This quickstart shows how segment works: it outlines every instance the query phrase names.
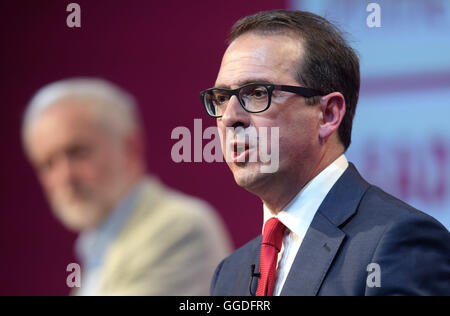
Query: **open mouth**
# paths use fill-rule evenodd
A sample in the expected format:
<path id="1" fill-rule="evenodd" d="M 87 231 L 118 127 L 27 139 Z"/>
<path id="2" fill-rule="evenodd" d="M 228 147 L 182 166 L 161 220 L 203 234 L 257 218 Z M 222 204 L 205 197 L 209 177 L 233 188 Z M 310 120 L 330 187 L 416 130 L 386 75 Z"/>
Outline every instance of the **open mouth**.
<path id="1" fill-rule="evenodd" d="M 232 162 L 237 163 L 243 163 L 248 162 L 249 158 L 250 147 L 248 143 L 242 143 L 234 142 L 232 145 L 233 149 L 232 154 Z"/>

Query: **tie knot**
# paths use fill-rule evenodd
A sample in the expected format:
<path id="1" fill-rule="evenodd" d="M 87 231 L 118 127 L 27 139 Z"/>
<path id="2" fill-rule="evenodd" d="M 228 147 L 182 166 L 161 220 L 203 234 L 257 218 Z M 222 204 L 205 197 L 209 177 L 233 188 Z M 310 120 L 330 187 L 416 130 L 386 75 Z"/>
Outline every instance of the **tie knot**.
<path id="1" fill-rule="evenodd" d="M 283 238 L 284 232 L 286 228 L 284 224 L 280 222 L 277 218 L 273 217 L 268 220 L 265 224 L 264 229 L 262 243 L 270 245 L 274 247 L 279 251 L 280 251 Z"/>

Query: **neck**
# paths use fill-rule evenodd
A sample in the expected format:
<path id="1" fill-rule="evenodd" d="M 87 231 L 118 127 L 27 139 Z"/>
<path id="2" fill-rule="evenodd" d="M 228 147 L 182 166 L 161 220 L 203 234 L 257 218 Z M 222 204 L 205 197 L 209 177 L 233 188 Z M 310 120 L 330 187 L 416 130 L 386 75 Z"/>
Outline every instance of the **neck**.
<path id="1" fill-rule="evenodd" d="M 143 172 L 139 169 L 135 168 L 130 168 L 124 179 L 122 180 L 121 185 L 121 186 L 116 193 L 116 198 L 113 205 L 110 209 L 113 209 L 133 190 L 136 186 L 143 178 L 145 176 L 145 172 Z"/>
<path id="2" fill-rule="evenodd" d="M 307 171 L 302 173 L 301 171 L 280 173 L 271 178 L 266 185 L 260 188 L 255 194 L 259 196 L 268 209 L 275 215 L 279 213 L 307 184 L 332 163 L 344 152 L 340 151 L 332 155 L 324 155 L 312 166 L 308 168 L 303 167 L 302 169 Z"/>
<path id="3" fill-rule="evenodd" d="M 131 190 L 144 178 L 145 174 L 146 173 L 141 170 L 137 170 L 136 172 L 130 174 L 124 191 L 124 195 L 126 195 Z"/>

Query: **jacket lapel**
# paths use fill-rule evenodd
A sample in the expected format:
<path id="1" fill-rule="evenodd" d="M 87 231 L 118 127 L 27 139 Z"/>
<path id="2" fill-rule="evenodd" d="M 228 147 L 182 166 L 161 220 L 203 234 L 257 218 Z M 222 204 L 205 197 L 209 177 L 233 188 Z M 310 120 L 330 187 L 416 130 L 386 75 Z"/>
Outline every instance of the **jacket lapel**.
<path id="1" fill-rule="evenodd" d="M 320 206 L 306 234 L 294 261 L 280 295 L 298 295 L 311 296 L 317 294 L 328 270 L 345 237 L 345 233 L 340 230 L 338 227 L 348 220 L 355 212 L 362 197 L 369 187 L 368 183 L 364 181 L 357 171 L 353 164 L 350 163 L 347 169 L 332 188 Z"/>
<path id="2" fill-rule="evenodd" d="M 233 278 L 235 280 L 232 291 L 233 295 L 242 296 L 250 296 L 250 286 L 252 290 L 251 294 L 252 293 L 256 295 L 257 285 L 258 278 L 254 277 L 252 281 L 251 274 L 251 267 L 254 263 L 255 267 L 254 273 L 259 272 L 259 261 L 261 244 L 262 238 L 262 234 L 250 242 L 250 251 L 246 252 L 246 256 L 242 258 L 238 264 Z"/>
<path id="3" fill-rule="evenodd" d="M 255 267 L 254 272 L 255 274 L 259 273 L 260 255 L 262 239 L 262 235 L 260 235 L 257 239 L 258 242 L 256 247 L 253 253 L 253 261 L 252 266 L 254 263 Z M 256 296 L 257 289 L 258 283 L 259 278 L 255 276 L 252 281 L 250 277 L 249 285 L 251 282 L 251 286 L 249 286 L 249 290 L 248 295 Z M 251 294 L 250 291 L 250 287 L 251 289 Z M 250 273 L 249 271 L 249 275 L 251 275 Z"/>
<path id="4" fill-rule="evenodd" d="M 307 232 L 295 259 L 282 290 L 281 295 L 286 296 L 292 295 L 305 296 L 316 295 L 325 275 L 345 236 L 343 232 L 330 223 L 322 214 L 317 213 Z"/>

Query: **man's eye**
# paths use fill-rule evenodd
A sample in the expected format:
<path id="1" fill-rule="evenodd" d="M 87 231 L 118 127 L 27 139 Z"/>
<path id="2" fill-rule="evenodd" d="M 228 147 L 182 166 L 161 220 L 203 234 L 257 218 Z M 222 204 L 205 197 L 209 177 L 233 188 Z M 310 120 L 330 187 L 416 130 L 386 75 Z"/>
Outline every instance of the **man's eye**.
<path id="1" fill-rule="evenodd" d="M 67 149 L 67 156 L 73 159 L 84 159 L 89 157 L 91 152 L 90 148 L 87 146 L 76 145 L 72 146 Z"/>
<path id="2" fill-rule="evenodd" d="M 261 88 L 257 88 L 259 89 L 256 89 L 252 92 L 251 96 L 255 98 L 265 98 L 267 96 L 267 92 L 266 89 Z"/>
<path id="3" fill-rule="evenodd" d="M 228 96 L 224 95 L 218 95 L 214 97 L 213 100 L 214 103 L 219 105 L 224 103 L 228 101 Z"/>

